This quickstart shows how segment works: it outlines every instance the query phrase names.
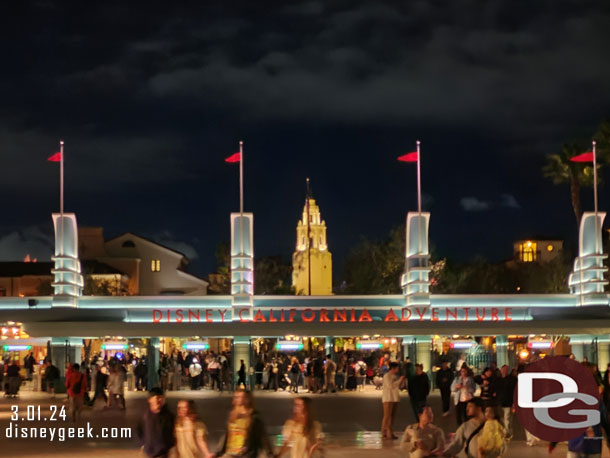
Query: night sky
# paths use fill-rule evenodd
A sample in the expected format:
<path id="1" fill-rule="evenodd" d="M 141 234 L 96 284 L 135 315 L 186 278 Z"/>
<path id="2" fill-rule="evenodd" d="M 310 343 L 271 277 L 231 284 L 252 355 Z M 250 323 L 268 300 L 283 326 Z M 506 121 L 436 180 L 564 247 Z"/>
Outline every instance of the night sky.
<path id="1" fill-rule="evenodd" d="M 572 139 L 590 139 L 600 121 L 610 115 L 610 3 L 603 1 L 465 1 L 295 1 L 169 2 L 160 7 L 145 2 L 66 2 L 44 1 L 14 2 L 1 6 L 2 68 L 0 72 L 0 137 L 2 216 L 0 223 L 0 260 L 21 260 L 28 252 L 42 260 L 50 258 L 52 211 L 58 211 L 58 164 L 45 162 L 62 137 L 66 143 L 66 210 L 76 212 L 80 226 L 103 226 L 107 238 L 129 230 L 155 239 L 189 255 L 194 273 L 205 275 L 215 269 L 214 246 L 229 238 L 229 212 L 238 210 L 238 165 L 224 164 L 224 158 L 237 150 L 240 139 L 245 141 L 246 210 L 255 214 L 255 255 L 291 255 L 295 242 L 295 227 L 304 203 L 306 177 L 311 177 L 313 191 L 326 221 L 337 284 L 348 248 L 362 237 L 379 238 L 404 220 L 407 211 L 416 209 L 416 166 L 397 162 L 396 157 L 414 149 L 416 139 L 421 139 L 424 208 L 431 211 L 431 239 L 440 255 L 465 261 L 478 253 L 494 261 L 510 257 L 514 239 L 540 234 L 576 241 L 576 229 L 567 186 L 555 186 L 540 173 L 546 155 Z M 610 196 L 607 187 L 600 190 L 600 209 L 606 210 Z M 591 209 L 590 188 L 583 191 L 584 209 Z"/>

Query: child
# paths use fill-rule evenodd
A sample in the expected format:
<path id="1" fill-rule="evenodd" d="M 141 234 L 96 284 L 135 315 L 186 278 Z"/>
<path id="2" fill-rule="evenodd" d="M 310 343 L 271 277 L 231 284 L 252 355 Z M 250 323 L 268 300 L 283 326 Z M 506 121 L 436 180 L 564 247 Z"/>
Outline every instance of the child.
<path id="1" fill-rule="evenodd" d="M 498 420 L 498 416 L 494 407 L 488 406 L 485 410 L 485 414 L 486 420 L 482 429 L 478 436 L 478 458 L 499 458 L 505 453 L 506 447 L 505 441 L 506 435 L 505 428 Z"/>

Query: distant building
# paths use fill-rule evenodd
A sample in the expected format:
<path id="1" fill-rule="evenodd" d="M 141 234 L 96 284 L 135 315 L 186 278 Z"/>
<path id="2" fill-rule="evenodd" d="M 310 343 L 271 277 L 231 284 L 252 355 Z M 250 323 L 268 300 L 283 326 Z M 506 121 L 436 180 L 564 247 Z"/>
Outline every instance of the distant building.
<path id="1" fill-rule="evenodd" d="M 79 253 L 82 260 L 93 259 L 113 267 L 125 273 L 129 278 L 128 292 L 132 295 L 154 296 L 159 295 L 207 295 L 208 282 L 184 271 L 189 262 L 184 254 L 141 236 L 128 232 L 108 240 L 104 240 L 102 227 L 79 229 Z"/>
<path id="2" fill-rule="evenodd" d="M 515 261 L 524 262 L 524 263 L 531 262 L 546 263 L 558 257 L 563 250 L 563 241 L 558 239 L 548 238 L 533 238 L 531 239 L 517 240 L 513 245 Z"/>
<path id="3" fill-rule="evenodd" d="M 0 296 L 18 296 L 23 297 L 52 295 L 51 283 L 53 279 L 51 271 L 54 267 L 54 262 L 0 262 Z M 100 291 L 102 287 L 106 295 L 126 295 L 130 277 L 119 270 L 95 260 L 84 260 L 81 267 L 86 280 L 87 289 Z"/>
<path id="4" fill-rule="evenodd" d="M 296 249 L 293 255 L 293 265 L 292 284 L 297 294 L 312 295 L 332 295 L 332 256 L 328 249 L 326 234 L 326 223 L 322 220 L 318 205 L 308 192 L 302 216 L 297 225 Z"/>

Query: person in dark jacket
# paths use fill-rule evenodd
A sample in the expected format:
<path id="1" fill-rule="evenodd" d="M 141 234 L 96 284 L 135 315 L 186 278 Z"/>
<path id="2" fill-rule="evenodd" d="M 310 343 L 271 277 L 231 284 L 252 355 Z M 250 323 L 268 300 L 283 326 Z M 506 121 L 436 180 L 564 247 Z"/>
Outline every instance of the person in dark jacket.
<path id="1" fill-rule="evenodd" d="M 240 361 L 240 367 L 238 371 L 238 375 L 237 388 L 241 387 L 242 385 L 245 390 L 247 388 L 246 379 L 246 367 L 243 359 L 241 360 Z"/>
<path id="2" fill-rule="evenodd" d="M 508 365 L 503 365 L 500 370 L 500 377 L 496 379 L 495 383 L 496 401 L 497 405 L 502 408 L 503 414 L 503 423 L 506 430 L 506 436 L 509 441 L 513 435 L 512 426 L 514 391 L 517 384 L 517 378 L 510 371 Z"/>
<path id="3" fill-rule="evenodd" d="M 254 458 L 258 457 L 260 452 L 265 451 L 268 456 L 273 456 L 274 452 L 270 441 L 267 435 L 263 421 L 253 407 L 253 397 L 251 391 L 245 391 L 239 390 L 235 392 L 233 400 L 233 406 L 228 419 L 226 432 L 222 446 L 215 456 L 224 456 L 225 454 L 232 457 L 249 458 Z"/>
<path id="4" fill-rule="evenodd" d="M 452 370 L 451 370 L 447 361 L 442 361 L 440 369 L 436 373 L 436 384 L 439 388 L 441 394 L 442 402 L 443 416 L 449 415 L 450 404 L 451 398 L 451 385 L 454 378 L 454 374 Z"/>
<path id="5" fill-rule="evenodd" d="M 493 376 L 492 370 L 490 367 L 486 367 L 481 375 L 474 377 L 475 382 L 479 385 L 481 390 L 480 394 L 480 398 L 483 402 L 484 408 L 486 407 L 495 405 L 496 389 L 496 380 Z"/>
<path id="6" fill-rule="evenodd" d="M 148 408 L 140 420 L 136 431 L 143 453 L 150 458 L 167 458 L 171 450 L 175 443 L 174 432 L 174 416 L 165 403 L 165 397 L 162 389 L 158 387 L 154 387 L 149 391 L 148 404 Z"/>
<path id="7" fill-rule="evenodd" d="M 418 419 L 418 415 L 425 406 L 430 389 L 430 385 L 428 376 L 423 370 L 423 364 L 415 364 L 415 373 L 408 382 L 408 390 L 414 415 L 416 420 Z"/>
<path id="8" fill-rule="evenodd" d="M 8 396 L 16 397 L 18 393 L 21 382 L 20 369 L 18 365 L 16 360 L 14 360 L 11 365 L 9 365 L 6 371 L 6 383 L 5 381 L 7 387 L 6 394 Z"/>

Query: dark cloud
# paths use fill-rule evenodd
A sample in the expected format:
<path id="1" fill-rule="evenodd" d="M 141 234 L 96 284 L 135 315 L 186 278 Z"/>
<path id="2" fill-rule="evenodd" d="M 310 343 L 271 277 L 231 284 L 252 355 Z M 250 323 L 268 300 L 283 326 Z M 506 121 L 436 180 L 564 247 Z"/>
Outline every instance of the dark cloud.
<path id="1" fill-rule="evenodd" d="M 458 251 L 481 238 L 476 227 L 490 229 L 503 240 L 492 247 L 496 254 L 521 230 L 572 236 L 568 191 L 558 192 L 540 176 L 543 156 L 573 138 L 589 138 L 610 107 L 609 5 L 593 0 L 574 2 L 489 0 L 357 2 L 275 1 L 261 5 L 246 1 L 138 7 L 118 0 L 82 6 L 48 0 L 6 4 L 0 35 L 7 44 L 0 84 L 0 152 L 5 172 L 0 187 L 12 216 L 0 226 L 2 233 L 33 225 L 56 207 L 56 169 L 44 159 L 55 150 L 60 136 L 66 139 L 67 199 L 84 223 L 108 226 L 110 232 L 156 233 L 156 228 L 167 227 L 174 239 L 190 243 L 206 268 L 212 268 L 213 244 L 227 238 L 227 215 L 237 201 L 234 170 L 223 168 L 222 157 L 233 151 L 239 138 L 247 141 L 247 205 L 257 212 L 257 253 L 284 253 L 292 251 L 294 216 L 299 214 L 305 175 L 314 177 L 337 263 L 360 233 L 378 235 L 404 220 L 404 212 L 415 207 L 414 172 L 396 166 L 394 158 L 420 138 L 423 143 L 423 189 L 435 197 L 432 232 L 441 250 Z M 463 208 L 522 208 L 520 221 L 504 221 L 496 211 L 480 212 L 462 224 Z M 457 242 L 434 228 L 458 225 L 469 240 Z M 550 218 L 540 218 L 539 208 L 547 208 Z"/>

